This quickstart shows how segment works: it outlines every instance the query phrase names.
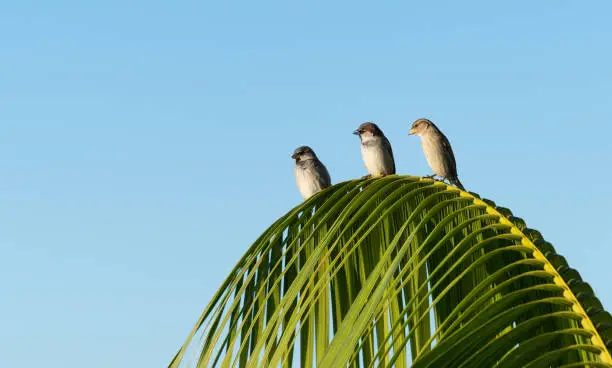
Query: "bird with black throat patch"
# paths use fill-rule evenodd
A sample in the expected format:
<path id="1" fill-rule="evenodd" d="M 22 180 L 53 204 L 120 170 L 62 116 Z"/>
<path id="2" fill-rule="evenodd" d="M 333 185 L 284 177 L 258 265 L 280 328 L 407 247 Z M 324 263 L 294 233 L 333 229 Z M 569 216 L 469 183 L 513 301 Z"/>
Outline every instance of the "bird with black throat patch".
<path id="1" fill-rule="evenodd" d="M 318 192 L 332 185 L 331 182 L 330 176 L 325 166 L 318 158 L 312 149 L 307 146 L 301 146 L 296 149 L 291 157 L 295 160 L 294 172 L 295 174 L 297 187 L 304 200 L 309 198 Z"/>
<path id="2" fill-rule="evenodd" d="M 359 126 L 359 128 L 352 133 L 359 136 L 361 143 L 361 148 L 362 158 L 368 174 L 364 178 L 376 177 L 396 174 L 396 169 L 391 144 L 382 131 L 377 125 L 372 122 L 366 122 Z"/>
<path id="3" fill-rule="evenodd" d="M 447 179 L 450 183 L 462 190 L 466 190 L 465 189 L 458 177 L 455 157 L 452 148 L 448 139 L 432 121 L 424 118 L 420 118 L 413 122 L 409 135 L 420 135 L 423 152 L 428 163 L 434 174 L 425 177 L 430 178 L 440 177 L 443 181 Z"/>

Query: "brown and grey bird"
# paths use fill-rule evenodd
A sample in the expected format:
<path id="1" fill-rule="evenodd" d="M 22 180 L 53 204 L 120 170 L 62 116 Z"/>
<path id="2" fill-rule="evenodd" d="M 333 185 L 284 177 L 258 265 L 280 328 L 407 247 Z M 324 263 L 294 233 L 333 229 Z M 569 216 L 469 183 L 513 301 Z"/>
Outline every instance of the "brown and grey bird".
<path id="1" fill-rule="evenodd" d="M 360 125 L 358 129 L 352 133 L 360 136 L 362 157 L 366 168 L 369 174 L 364 177 L 365 178 L 395 174 L 396 170 L 391 144 L 382 131 L 377 125 L 371 122 L 367 122 Z"/>
<path id="2" fill-rule="evenodd" d="M 291 158 L 295 159 L 294 174 L 295 172 L 297 186 L 303 198 L 307 199 L 318 192 L 330 186 L 331 182 L 330 176 L 326 168 L 309 146 L 300 146 L 294 152 Z"/>
<path id="3" fill-rule="evenodd" d="M 458 178 L 455 157 L 449 141 L 445 135 L 441 132 L 433 122 L 427 119 L 422 118 L 415 120 L 409 133 L 411 135 L 415 134 L 421 137 L 422 147 L 427 161 L 434 174 L 427 177 L 432 178 L 438 175 L 443 180 L 448 179 L 450 183 L 456 186 L 462 190 L 465 190 Z"/>

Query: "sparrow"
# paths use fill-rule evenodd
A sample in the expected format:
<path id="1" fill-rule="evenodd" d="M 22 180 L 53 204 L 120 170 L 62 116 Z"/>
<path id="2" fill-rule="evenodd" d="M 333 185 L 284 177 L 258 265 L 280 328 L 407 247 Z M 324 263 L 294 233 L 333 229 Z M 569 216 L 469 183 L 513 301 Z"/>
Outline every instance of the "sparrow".
<path id="1" fill-rule="evenodd" d="M 296 183 L 299 191 L 303 198 L 307 199 L 318 192 L 330 186 L 331 182 L 330 176 L 326 168 L 309 146 L 301 146 L 296 149 L 291 157 L 295 160 L 294 172 L 296 177 Z"/>
<path id="2" fill-rule="evenodd" d="M 364 178 L 369 178 L 373 176 L 383 176 L 395 174 L 396 170 L 391 144 L 377 125 L 371 122 L 367 122 L 360 125 L 353 133 L 359 136 L 361 143 L 362 158 L 368 173 Z"/>
<path id="3" fill-rule="evenodd" d="M 426 177 L 429 178 L 434 178 L 436 175 L 442 178 L 443 182 L 446 178 L 452 184 L 460 189 L 465 191 L 464 187 L 458 179 L 455 157 L 449 141 L 445 135 L 441 132 L 433 122 L 427 119 L 422 118 L 416 120 L 409 131 L 409 135 L 416 135 L 420 136 L 423 150 L 427 161 L 434 174 Z"/>

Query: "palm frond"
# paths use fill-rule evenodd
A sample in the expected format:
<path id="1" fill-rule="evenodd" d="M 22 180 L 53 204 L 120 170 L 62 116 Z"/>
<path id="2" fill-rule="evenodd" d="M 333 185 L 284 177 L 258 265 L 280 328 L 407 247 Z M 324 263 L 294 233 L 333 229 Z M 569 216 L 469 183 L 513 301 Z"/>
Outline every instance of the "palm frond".
<path id="1" fill-rule="evenodd" d="M 477 196 L 436 181 L 416 177 L 396 175 L 378 179 L 347 181 L 324 190 L 284 215 L 262 234 L 248 250 L 216 293 L 169 367 L 277 367 L 373 367 L 384 366 L 407 367 L 612 367 L 612 317 L 595 297 L 593 291 L 542 236 L 509 211 Z"/>

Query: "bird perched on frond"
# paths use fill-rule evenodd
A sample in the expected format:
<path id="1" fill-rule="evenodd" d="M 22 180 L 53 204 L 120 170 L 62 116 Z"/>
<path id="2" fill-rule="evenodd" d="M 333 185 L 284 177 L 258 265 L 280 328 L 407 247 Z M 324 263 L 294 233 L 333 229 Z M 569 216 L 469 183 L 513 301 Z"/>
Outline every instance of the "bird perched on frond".
<path id="1" fill-rule="evenodd" d="M 362 157 L 366 168 L 369 174 L 364 177 L 365 178 L 390 175 L 395 174 L 396 170 L 391 144 L 382 131 L 377 125 L 371 122 L 367 122 L 360 125 L 358 129 L 352 132 L 360 137 Z"/>
<path id="2" fill-rule="evenodd" d="M 291 157 L 295 160 L 294 172 L 296 177 L 296 182 L 300 193 L 304 199 L 307 199 L 318 192 L 330 186 L 331 182 L 330 176 L 326 168 L 309 146 L 301 146 L 296 149 Z"/>
<path id="3" fill-rule="evenodd" d="M 411 135 L 416 135 L 420 136 L 423 150 L 427 161 L 434 174 L 427 177 L 432 178 L 437 175 L 443 180 L 448 179 L 449 182 L 462 190 L 466 190 L 458 179 L 455 157 L 449 141 L 446 137 L 433 122 L 427 119 L 422 118 L 417 120 L 413 123 L 409 133 Z"/>

